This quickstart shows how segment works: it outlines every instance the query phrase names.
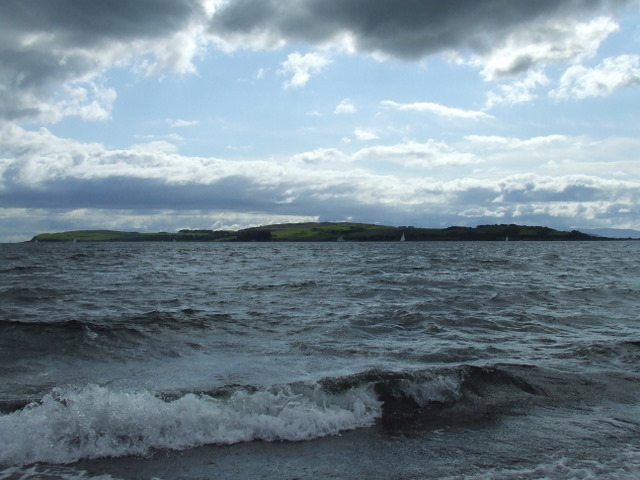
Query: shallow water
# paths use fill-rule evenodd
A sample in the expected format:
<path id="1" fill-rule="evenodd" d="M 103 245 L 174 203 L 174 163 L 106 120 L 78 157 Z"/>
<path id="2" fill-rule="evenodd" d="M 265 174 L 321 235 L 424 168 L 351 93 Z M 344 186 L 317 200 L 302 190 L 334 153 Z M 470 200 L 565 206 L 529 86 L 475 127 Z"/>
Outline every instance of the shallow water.
<path id="1" fill-rule="evenodd" d="M 503 242 L 188 244 L 0 244 L 0 478 L 381 478 L 637 478 L 640 474 L 638 361 L 640 357 L 640 242 Z"/>

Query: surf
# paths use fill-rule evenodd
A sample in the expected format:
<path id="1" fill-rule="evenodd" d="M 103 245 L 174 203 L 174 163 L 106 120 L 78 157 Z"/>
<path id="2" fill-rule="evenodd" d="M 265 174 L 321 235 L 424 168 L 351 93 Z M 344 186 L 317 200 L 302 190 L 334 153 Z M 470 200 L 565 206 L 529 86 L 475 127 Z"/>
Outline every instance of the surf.
<path id="1" fill-rule="evenodd" d="M 229 385 L 206 392 L 154 392 L 147 390 L 124 390 L 96 384 L 56 388 L 38 400 L 0 416 L 0 465 L 21 465 L 43 462 L 59 464 L 94 458 L 149 455 L 158 449 L 183 450 L 205 445 L 227 445 L 251 441 L 288 442 L 307 441 L 377 424 L 387 429 L 410 426 L 431 429 L 455 419 L 471 423 L 491 409 L 495 413 L 506 413 L 505 409 L 497 412 L 499 405 L 512 407 L 518 401 L 540 395 L 542 391 L 516 375 L 493 367 L 460 366 L 455 368 L 412 371 L 392 371 L 370 370 L 342 377 L 328 377 L 315 382 L 296 382 L 284 385 L 258 386 Z"/>

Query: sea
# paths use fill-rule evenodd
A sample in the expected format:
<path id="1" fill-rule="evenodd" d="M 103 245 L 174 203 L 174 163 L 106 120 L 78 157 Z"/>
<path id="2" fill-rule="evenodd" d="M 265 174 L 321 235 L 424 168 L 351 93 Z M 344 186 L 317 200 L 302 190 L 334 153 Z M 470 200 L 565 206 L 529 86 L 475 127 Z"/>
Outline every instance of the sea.
<path id="1" fill-rule="evenodd" d="M 640 241 L 540 242 L 406 242 L 365 243 L 28 243 L 0 245 L 0 480 L 347 479 L 640 479 Z"/>

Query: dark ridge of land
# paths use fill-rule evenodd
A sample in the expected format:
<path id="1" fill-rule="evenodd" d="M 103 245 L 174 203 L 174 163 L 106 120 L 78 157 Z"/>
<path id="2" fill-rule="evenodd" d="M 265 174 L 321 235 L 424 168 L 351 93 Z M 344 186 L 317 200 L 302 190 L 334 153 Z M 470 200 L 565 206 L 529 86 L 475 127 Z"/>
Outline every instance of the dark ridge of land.
<path id="1" fill-rule="evenodd" d="M 446 228 L 423 228 L 411 226 L 388 226 L 372 224 L 343 222 L 311 222 L 268 225 L 235 231 L 196 229 L 185 229 L 175 233 L 163 232 L 151 233 L 125 232 L 109 230 L 83 230 L 55 233 L 45 233 L 34 236 L 30 242 L 144 242 L 155 241 L 174 242 L 286 242 L 397 241 L 463 241 L 573 241 L 621 240 L 587 234 L 576 230 L 570 231 L 561 231 L 541 226 L 527 226 L 511 224 L 480 225 L 476 227 L 453 226 Z"/>

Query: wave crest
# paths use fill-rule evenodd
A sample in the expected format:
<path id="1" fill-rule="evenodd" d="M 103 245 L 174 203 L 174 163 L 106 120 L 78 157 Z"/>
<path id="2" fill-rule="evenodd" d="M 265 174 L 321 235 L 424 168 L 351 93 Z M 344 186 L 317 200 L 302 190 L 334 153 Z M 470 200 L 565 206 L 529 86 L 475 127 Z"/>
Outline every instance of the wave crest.
<path id="1" fill-rule="evenodd" d="M 11 414 L 0 417 L 0 444 L 4 445 L 0 455 L 0 464 L 26 464 L 36 462 L 66 463 L 85 458 L 147 454 L 153 449 L 183 449 L 206 444 L 227 444 L 257 440 L 273 441 L 282 440 L 296 441 L 336 434 L 341 431 L 371 425 L 380 414 L 380 402 L 366 388 L 354 389 L 337 396 L 325 394 L 319 387 L 306 394 L 287 386 L 277 390 L 237 391 L 227 398 L 216 398 L 208 395 L 190 393 L 169 402 L 149 392 L 121 392 L 95 385 L 88 385 L 78 389 L 56 389 L 41 400 Z"/>
<path id="2" fill-rule="evenodd" d="M 344 377 L 333 377 L 314 382 L 298 382 L 280 386 L 260 387 L 231 385 L 208 392 L 188 392 L 157 395 L 149 391 L 122 391 L 96 385 L 87 385 L 76 388 L 57 388 L 38 401 L 0 417 L 0 444 L 5 445 L 0 454 L 0 464 L 20 465 L 37 462 L 66 463 L 86 458 L 148 454 L 157 449 L 181 450 L 208 444 L 229 444 L 253 441 L 301 441 L 338 434 L 343 431 L 372 426 L 378 422 L 385 428 L 434 428 L 453 419 L 472 421 L 488 412 L 503 413 L 516 403 L 543 393 L 519 377 L 499 368 L 468 366 L 432 370 L 395 372 L 372 370 Z"/>

